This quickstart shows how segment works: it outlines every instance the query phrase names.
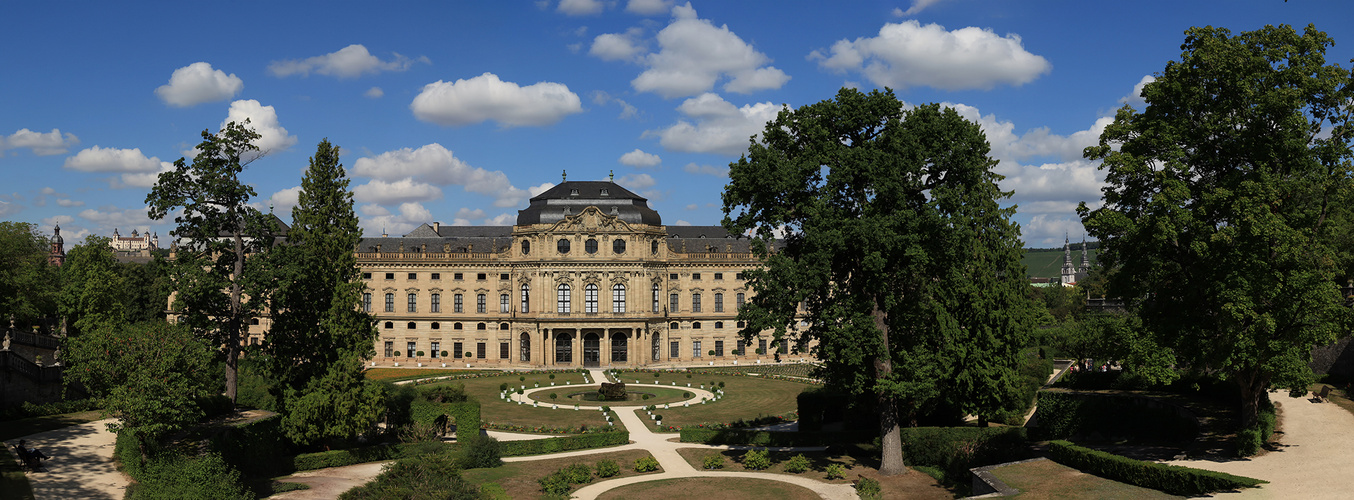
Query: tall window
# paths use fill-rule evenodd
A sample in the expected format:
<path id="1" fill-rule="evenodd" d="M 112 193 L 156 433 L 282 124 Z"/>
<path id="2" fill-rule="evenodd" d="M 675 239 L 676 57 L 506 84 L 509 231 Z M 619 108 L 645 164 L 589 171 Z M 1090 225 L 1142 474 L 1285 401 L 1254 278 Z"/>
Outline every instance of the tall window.
<path id="1" fill-rule="evenodd" d="M 440 342 L 436 341 L 432 341 L 430 344 L 430 358 L 440 358 L 439 352 L 440 346 Z"/>
<path id="2" fill-rule="evenodd" d="M 432 293 L 430 297 L 431 305 L 430 303 L 431 312 L 436 313 L 440 312 L 440 293 Z"/>
<path id="3" fill-rule="evenodd" d="M 745 302 L 745 294 L 740 292 L 736 294 L 736 309 L 742 310 L 741 309 Z"/>
<path id="4" fill-rule="evenodd" d="M 693 352 L 693 358 L 698 358 L 702 356 L 701 347 L 701 341 L 696 340 L 692 342 Z"/>
<path id="5" fill-rule="evenodd" d="M 724 356 L 724 342 L 721 340 L 715 340 L 715 356 L 721 357 Z"/>
<path id="6" fill-rule="evenodd" d="M 364 291 L 362 301 L 362 310 L 367 313 L 371 312 L 372 303 L 372 298 L 371 293 Z"/>
<path id="7" fill-rule="evenodd" d="M 454 313 L 463 313 L 463 295 L 459 293 L 455 294 L 453 298 L 454 304 Z"/>
<path id="8" fill-rule="evenodd" d="M 613 295 L 612 299 L 613 313 L 626 313 L 626 290 L 624 284 L 615 284 L 612 289 Z"/>
<path id="9" fill-rule="evenodd" d="M 510 312 L 510 295 L 505 293 L 500 295 L 500 313 L 506 313 Z"/>
<path id="10" fill-rule="evenodd" d="M 678 359 L 680 354 L 680 346 L 678 341 L 670 341 L 670 359 Z"/>
<path id="11" fill-rule="evenodd" d="M 659 285 L 655 283 L 652 287 L 652 312 L 656 313 L 660 313 L 660 289 Z"/>
<path id="12" fill-rule="evenodd" d="M 701 293 L 695 293 L 692 297 L 692 312 L 701 312 Z"/>
<path id="13" fill-rule="evenodd" d="M 714 293 L 714 304 L 715 312 L 724 312 L 723 303 L 723 293 Z"/>
<path id="14" fill-rule="evenodd" d="M 416 356 L 416 342 L 410 340 L 407 344 L 407 357 L 412 358 Z"/>
<path id="15" fill-rule="evenodd" d="M 409 293 L 407 296 L 407 312 L 417 312 L 417 295 L 414 293 Z"/>
<path id="16" fill-rule="evenodd" d="M 477 313 L 486 313 L 486 294 L 477 294 L 477 298 L 476 307 Z"/>
<path id="17" fill-rule="evenodd" d="M 560 284 L 557 289 L 557 313 L 571 313 L 571 287 L 567 284 Z"/>
<path id="18" fill-rule="evenodd" d="M 394 356 L 394 341 L 384 341 L 384 357 L 389 358 Z"/>
<path id="19" fill-rule="evenodd" d="M 597 313 L 598 289 L 596 284 L 589 284 L 585 286 L 585 313 Z"/>
<path id="20" fill-rule="evenodd" d="M 394 293 L 385 293 L 385 303 L 384 312 L 394 312 Z"/>
<path id="21" fill-rule="evenodd" d="M 669 297 L 669 313 L 675 313 L 679 311 L 679 295 L 676 293 L 671 293 Z"/>
<path id="22" fill-rule="evenodd" d="M 520 311 L 523 313 L 529 313 L 529 286 L 526 284 L 522 284 L 520 294 L 521 292 L 521 304 Z"/>

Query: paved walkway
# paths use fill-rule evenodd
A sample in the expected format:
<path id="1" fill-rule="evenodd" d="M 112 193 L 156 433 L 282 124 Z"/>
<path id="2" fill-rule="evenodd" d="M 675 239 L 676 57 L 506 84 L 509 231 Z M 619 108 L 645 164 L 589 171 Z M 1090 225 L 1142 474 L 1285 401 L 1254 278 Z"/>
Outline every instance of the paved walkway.
<path id="1" fill-rule="evenodd" d="M 100 499 L 115 500 L 123 498 L 129 479 L 114 467 L 113 455 L 116 436 L 106 429 L 107 419 L 39 433 L 23 437 L 30 448 L 38 448 L 52 459 L 43 462 L 44 468 L 36 472 L 26 473 L 36 499 Z"/>
<path id="2" fill-rule="evenodd" d="M 1331 402 L 1318 403 L 1306 398 L 1289 398 L 1286 391 L 1271 391 L 1271 397 L 1281 408 L 1281 431 L 1279 449 L 1254 458 L 1222 462 L 1199 460 L 1170 461 L 1165 463 L 1223 472 L 1270 481 L 1261 487 L 1243 490 L 1239 492 L 1215 494 L 1217 498 L 1234 499 L 1341 498 L 1348 498 L 1354 494 L 1354 463 L 1349 459 L 1354 449 L 1354 416 Z"/>
<path id="3" fill-rule="evenodd" d="M 273 499 L 298 500 L 320 500 L 335 499 L 344 492 L 372 481 L 379 475 L 384 467 L 391 462 L 385 461 L 299 472 L 285 478 L 285 482 L 301 483 L 310 486 L 310 489 L 285 492 L 267 498 Z"/>

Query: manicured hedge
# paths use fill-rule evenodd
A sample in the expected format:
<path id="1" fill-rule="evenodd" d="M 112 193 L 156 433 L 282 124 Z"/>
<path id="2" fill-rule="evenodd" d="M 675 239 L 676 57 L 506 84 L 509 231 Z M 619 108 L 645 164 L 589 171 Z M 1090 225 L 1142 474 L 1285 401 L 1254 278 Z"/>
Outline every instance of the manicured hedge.
<path id="1" fill-rule="evenodd" d="M 833 444 L 868 442 L 877 437 L 877 433 L 859 432 L 775 432 L 734 429 L 715 430 L 702 428 L 684 428 L 679 431 L 680 442 L 691 442 L 718 445 L 788 446 L 825 446 Z"/>
<path id="2" fill-rule="evenodd" d="M 553 453 L 573 450 L 597 448 L 629 444 L 629 433 L 624 431 L 616 432 L 606 432 L 563 437 L 558 437 L 534 440 L 512 441 L 504 441 L 499 443 L 502 456 L 520 456 Z"/>
<path id="3" fill-rule="evenodd" d="M 449 415 L 456 426 L 456 436 L 458 440 L 463 441 L 478 435 L 482 426 L 480 402 L 472 397 L 464 395 L 463 388 L 448 392 L 448 386 L 439 386 L 429 389 L 420 390 L 420 395 L 411 402 L 410 409 L 411 417 L 413 422 L 425 424 L 433 424 L 438 417 L 444 414 Z M 439 401 L 435 394 L 439 392 L 449 393 L 445 400 Z"/>
<path id="4" fill-rule="evenodd" d="M 295 471 L 301 471 L 344 466 L 370 462 L 392 460 L 402 458 L 406 455 L 404 450 L 410 445 L 379 445 L 339 450 L 301 454 L 292 458 L 292 466 Z"/>
<path id="5" fill-rule="evenodd" d="M 1069 442 L 1060 440 L 1050 442 L 1049 457 L 1059 463 L 1097 476 L 1138 486 L 1162 491 L 1173 495 L 1198 496 L 1213 492 L 1234 490 L 1258 486 L 1266 481 L 1223 473 L 1141 461 L 1079 446 Z"/>
<path id="6" fill-rule="evenodd" d="M 1169 441 L 1191 441 L 1198 432 L 1198 423 L 1196 419 L 1181 414 L 1173 405 L 1148 398 L 1045 390 L 1039 393 L 1035 437 L 1042 440 L 1061 439 L 1098 433 L 1105 436 L 1126 436 L 1135 438 Z M 1148 406 L 1153 403 L 1158 404 L 1156 408 Z"/>
<path id="7" fill-rule="evenodd" d="M 241 425 L 227 426 L 209 438 L 211 448 L 219 453 L 225 461 L 240 470 L 246 477 L 270 477 L 290 473 L 292 464 L 291 455 L 295 454 L 295 447 L 283 434 L 281 427 L 282 418 L 279 414 Z"/>

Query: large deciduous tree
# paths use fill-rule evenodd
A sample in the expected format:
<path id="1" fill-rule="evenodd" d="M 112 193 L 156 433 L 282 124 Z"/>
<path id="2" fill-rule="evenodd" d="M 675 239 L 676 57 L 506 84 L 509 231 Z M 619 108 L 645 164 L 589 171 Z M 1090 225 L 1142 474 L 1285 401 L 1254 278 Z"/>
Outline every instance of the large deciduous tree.
<path id="1" fill-rule="evenodd" d="M 883 474 L 904 473 L 900 427 L 943 407 L 988 418 L 1016 406 L 1018 352 L 1028 334 L 1029 312 L 1018 227 L 1008 220 L 1014 209 L 999 207 L 998 201 L 1010 195 L 998 189 L 988 144 L 979 126 L 936 104 L 906 110 L 890 91 L 865 93 L 843 88 L 834 99 L 779 113 L 743 158 L 732 164 L 724 197 L 725 227 L 737 234 L 750 234 L 764 266 L 745 274 L 756 295 L 739 313 L 747 323 L 745 338 L 770 328 L 779 342 L 815 340 L 828 385 L 871 397 L 880 422 Z"/>
<path id="2" fill-rule="evenodd" d="M 79 337 L 82 332 L 95 330 L 101 325 L 121 325 L 126 323 L 127 297 L 127 281 L 121 273 L 108 238 L 91 235 L 86 237 L 84 243 L 71 248 L 61 269 L 62 281 L 58 301 L 60 314 L 67 322 L 71 338 Z"/>
<path id="3" fill-rule="evenodd" d="M 379 389 L 364 386 L 361 362 L 374 354 L 375 318 L 358 308 L 365 287 L 353 253 L 362 236 L 338 147 L 326 140 L 320 142 L 303 179 L 286 245 L 275 248 L 267 259 L 273 274 L 270 306 L 275 316 L 264 346 L 269 370 L 278 378 L 278 397 L 286 431 L 293 440 L 307 443 L 324 437 L 349 437 L 375 426 L 381 405 Z"/>
<path id="4" fill-rule="evenodd" d="M 1302 391 L 1313 376 L 1307 364 L 1312 347 L 1333 342 L 1350 315 L 1338 288 L 1348 273 L 1337 266 L 1339 250 L 1332 244 L 1345 229 L 1332 222 L 1347 219 L 1352 185 L 1350 159 L 1351 72 L 1325 61 L 1324 54 L 1332 39 L 1309 25 L 1301 34 L 1290 26 L 1268 27 L 1234 36 L 1226 29 L 1207 27 L 1187 30 L 1180 60 L 1171 62 L 1142 92 L 1146 109 L 1121 108 L 1096 145 L 1086 150 L 1086 158 L 1103 160 L 1102 168 L 1108 170 L 1103 207 L 1091 211 L 1083 202 L 1078 210 L 1089 233 L 1102 241 L 1101 262 L 1117 271 L 1108 277 L 1109 293 L 1126 298 L 1155 341 L 1172 350 L 1178 362 L 1232 379 L 1242 391 L 1243 423 L 1251 425 L 1270 386 Z"/>
<path id="5" fill-rule="evenodd" d="M 273 221 L 248 204 L 257 194 L 252 186 L 240 180 L 239 175 L 250 162 L 259 156 L 254 142 L 261 136 L 249 128 L 247 119 L 243 124 L 230 122 L 216 135 L 205 129 L 191 165 L 181 157 L 170 171 L 161 173 L 146 199 L 149 217 L 158 221 L 173 212 L 176 228 L 170 234 L 177 239 L 177 252 L 173 270 L 174 309 L 182 321 L 223 349 L 225 360 L 226 395 L 234 402 L 236 396 L 239 353 L 249 320 L 257 315 L 264 300 L 246 300 L 257 283 L 253 269 L 247 270 L 247 256 L 272 246 Z"/>
<path id="6" fill-rule="evenodd" d="M 39 233 L 33 224 L 20 222 L 2 221 L 0 225 L 0 316 L 0 320 L 7 321 L 11 317 L 22 324 L 35 322 L 42 317 L 49 316 L 56 312 L 59 275 L 56 268 L 48 264 L 49 247 L 48 240 Z"/>

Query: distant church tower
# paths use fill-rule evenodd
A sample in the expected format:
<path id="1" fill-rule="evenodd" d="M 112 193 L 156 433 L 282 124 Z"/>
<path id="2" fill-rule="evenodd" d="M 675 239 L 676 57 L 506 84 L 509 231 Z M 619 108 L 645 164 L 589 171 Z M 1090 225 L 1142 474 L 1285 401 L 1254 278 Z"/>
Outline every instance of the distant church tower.
<path id="1" fill-rule="evenodd" d="M 1064 256 L 1064 263 L 1062 267 L 1060 281 L 1063 286 L 1070 287 L 1077 281 L 1077 268 L 1073 263 L 1070 251 L 1070 238 L 1065 237 Z M 1083 261 L 1086 255 L 1083 252 Z"/>
<path id="2" fill-rule="evenodd" d="M 64 250 L 64 240 L 60 234 L 59 224 L 54 227 L 54 235 L 50 240 L 50 251 L 48 259 L 49 264 L 59 266 L 63 264 L 66 257 Z"/>

